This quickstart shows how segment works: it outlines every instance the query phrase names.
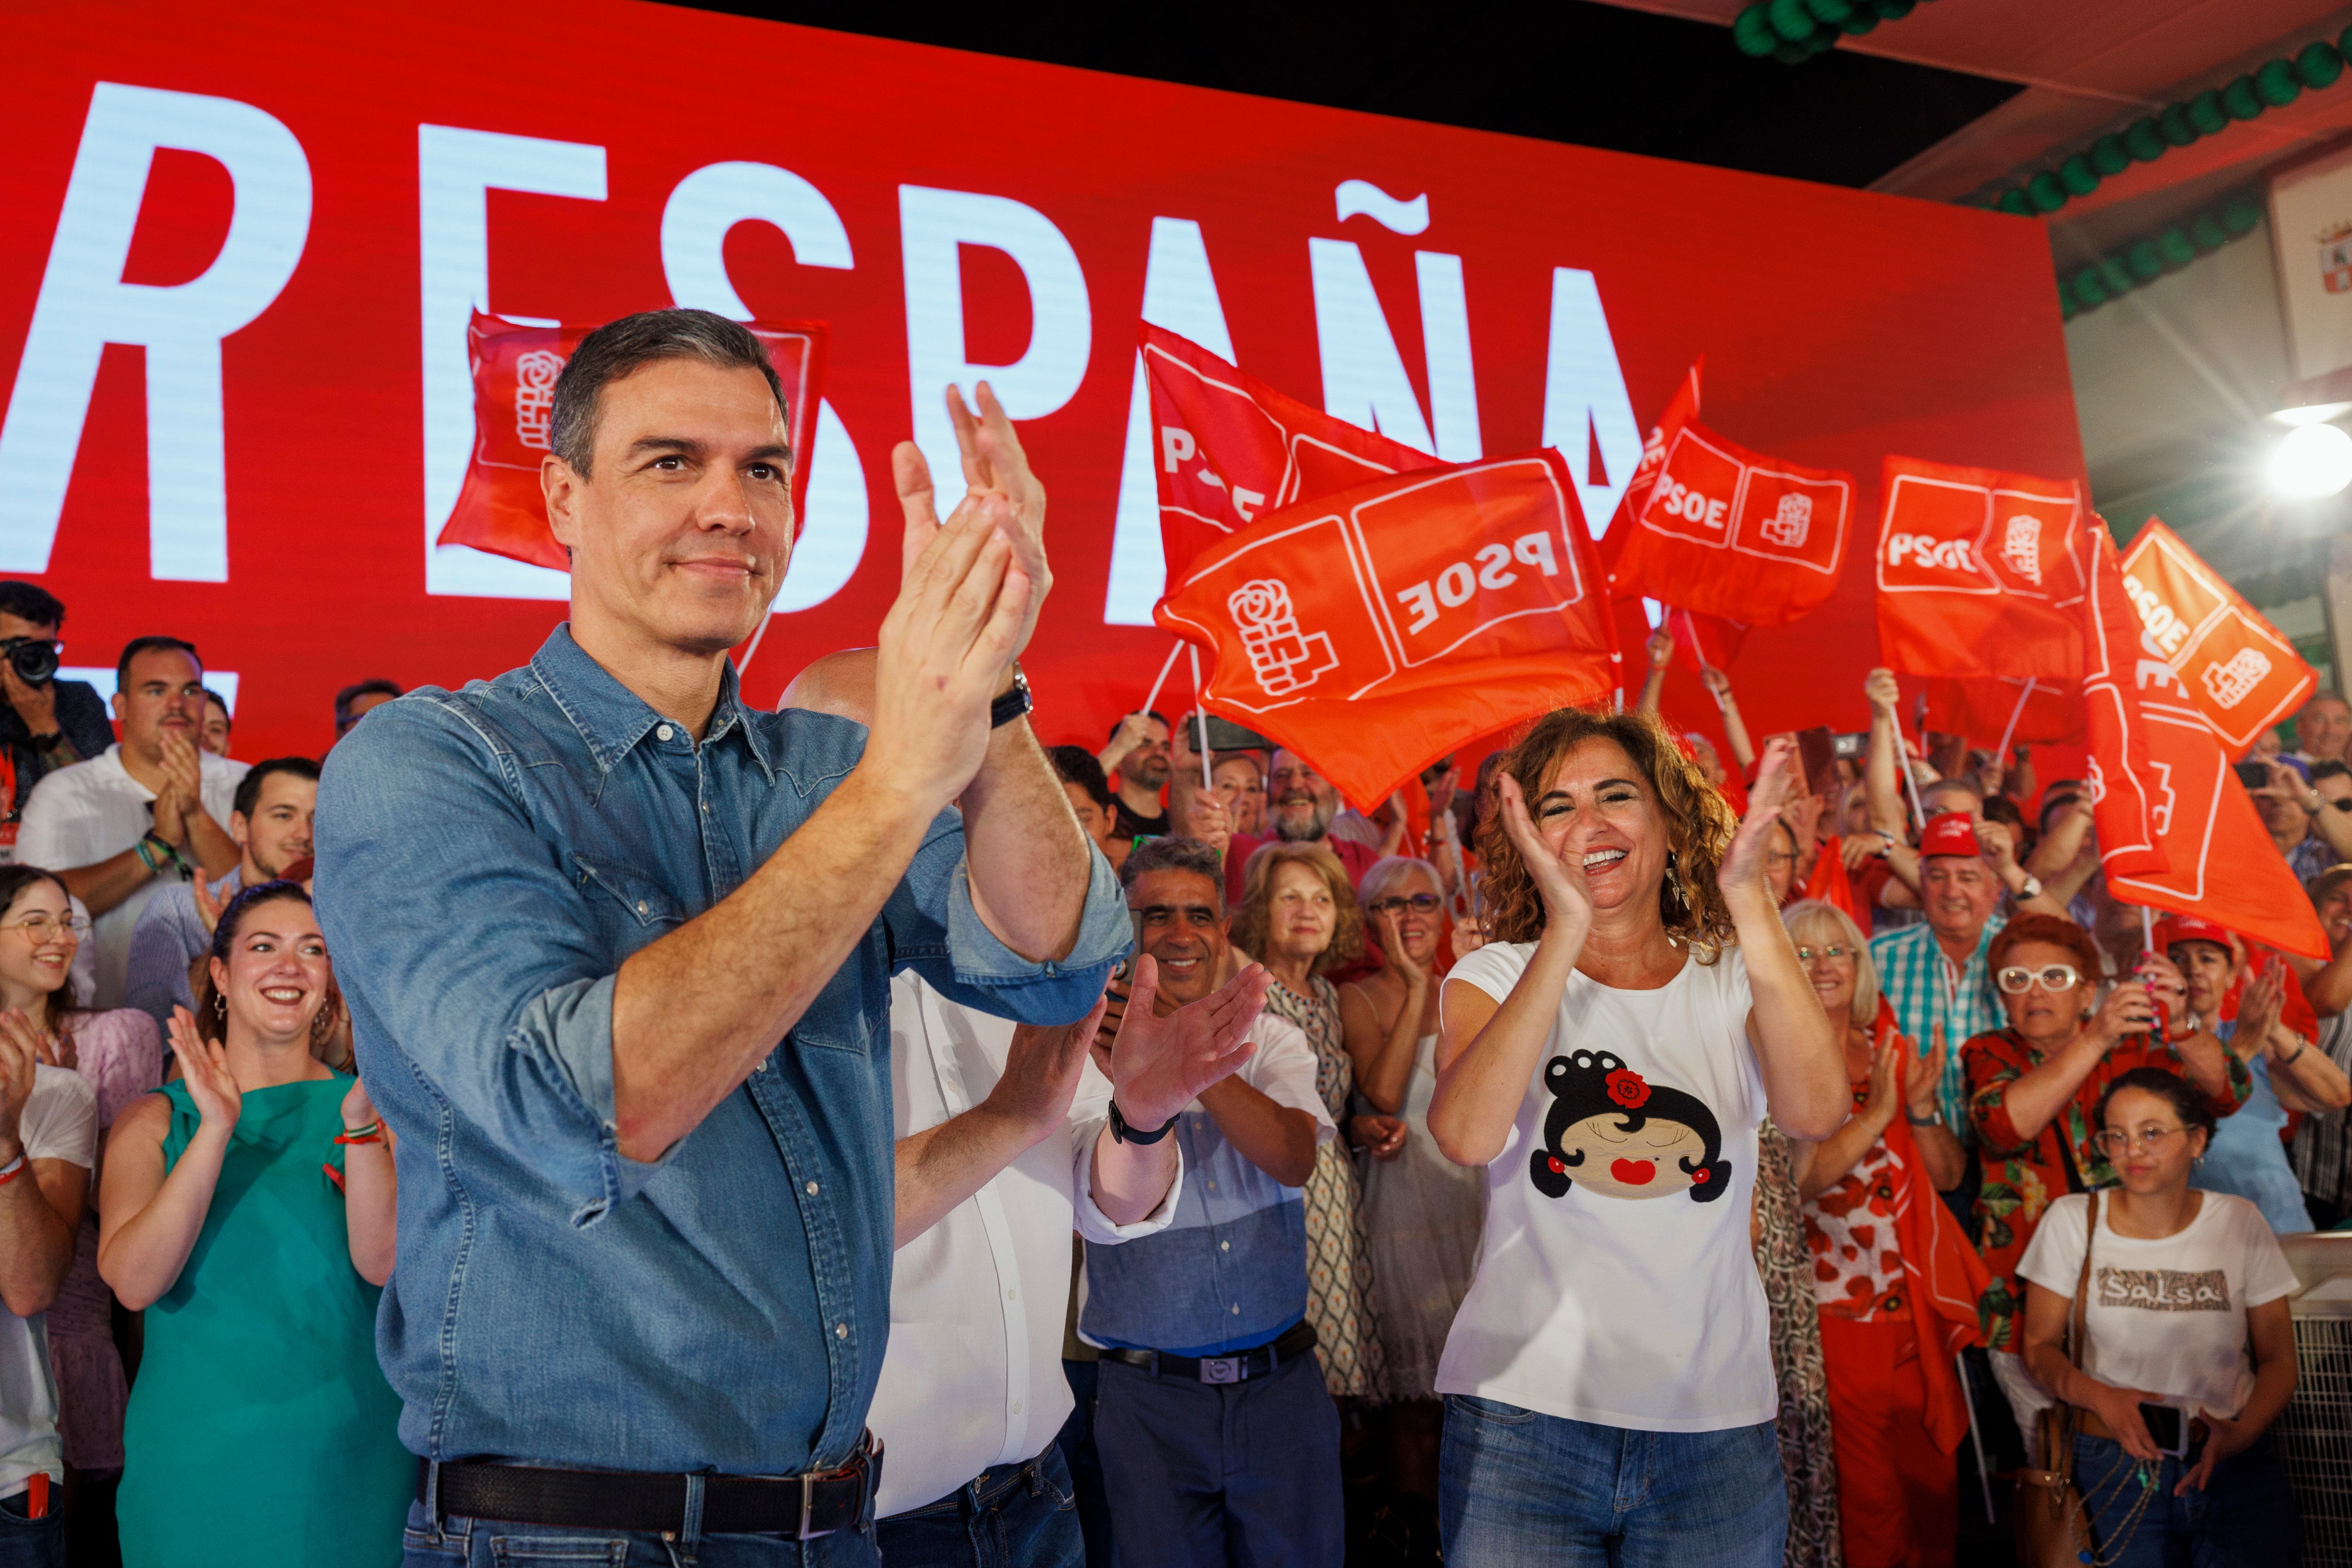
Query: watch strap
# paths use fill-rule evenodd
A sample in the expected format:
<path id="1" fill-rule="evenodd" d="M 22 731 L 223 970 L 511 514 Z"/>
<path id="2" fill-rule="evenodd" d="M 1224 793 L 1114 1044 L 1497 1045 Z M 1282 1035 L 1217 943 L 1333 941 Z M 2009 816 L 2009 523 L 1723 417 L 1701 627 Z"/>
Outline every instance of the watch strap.
<path id="1" fill-rule="evenodd" d="M 1172 1116 L 1158 1129 L 1148 1131 L 1138 1131 L 1126 1121 L 1114 1099 L 1109 1105 L 1109 1124 L 1115 1142 L 1141 1145 L 1156 1143 L 1165 1137 L 1175 1126 L 1178 1117 Z"/>
<path id="2" fill-rule="evenodd" d="M 991 705 L 991 728 L 996 729 L 1024 716 L 1034 709 L 1034 701 L 1025 675 L 1016 663 L 1013 671 L 1013 684 L 1008 690 L 993 699 Z"/>

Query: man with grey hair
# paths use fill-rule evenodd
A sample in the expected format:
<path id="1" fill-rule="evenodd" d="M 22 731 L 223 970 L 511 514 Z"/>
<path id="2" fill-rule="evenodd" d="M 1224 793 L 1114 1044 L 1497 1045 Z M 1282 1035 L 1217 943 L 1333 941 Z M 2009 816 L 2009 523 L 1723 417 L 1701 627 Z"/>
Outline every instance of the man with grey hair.
<path id="1" fill-rule="evenodd" d="M 1270 1014 L 1260 1014 L 1249 1037 L 1258 1049 L 1237 1072 L 1201 1092 L 1170 1124 L 1187 1173 L 1167 1227 L 1087 1252 L 1087 1289 L 1077 1328 L 1102 1353 L 1096 1426 L 1119 1557 L 1132 1563 L 1222 1566 L 1229 1562 L 1334 1566 L 1345 1554 L 1337 1413 L 1314 1354 L 1315 1331 L 1305 1320 L 1307 1284 L 1303 1194 L 1319 1143 L 1337 1135 L 1317 1087 L 1317 1057 L 1302 1032 Z M 1141 950 L 1157 966 L 1155 1008 L 1164 1014 L 1213 993 L 1232 962 L 1216 850 L 1194 839 L 1164 837 L 1138 846 L 1120 871 Z"/>
<path id="2" fill-rule="evenodd" d="M 1226 833 L 1222 805 L 1211 795 L 1195 802 L 1192 820 L 1193 833 L 1224 837 L 1225 900 L 1236 904 L 1244 900 L 1247 860 L 1259 847 L 1273 841 L 1321 845 L 1337 856 L 1353 886 L 1381 856 L 1381 847 L 1330 833 L 1342 804 L 1338 792 L 1326 777 L 1297 752 L 1286 748 L 1276 751 L 1268 781 L 1265 808 L 1269 835 Z"/>
<path id="3" fill-rule="evenodd" d="M 730 1563 L 873 1565 L 877 1453 L 865 1422 L 887 1340 L 894 1220 L 887 1025 L 890 976 L 910 968 L 948 998 L 1040 1026 L 1084 1018 L 1130 938 L 1112 872 L 1078 830 L 1029 725 L 1019 656 L 1052 582 L 1042 542 L 1045 497 L 1002 408 L 982 383 L 976 413 L 947 391 L 969 489 L 943 524 L 914 444 L 893 453 L 905 529 L 901 588 L 879 631 L 871 726 L 828 712 L 757 713 L 741 703 L 729 652 L 765 620 L 793 543 L 787 411 L 766 351 L 740 324 L 704 311 L 665 310 L 620 319 L 585 337 L 559 378 L 541 479 L 551 529 L 572 555 L 571 615 L 525 667 L 454 692 L 426 687 L 383 704 L 331 752 L 320 790 L 316 890 L 371 1093 L 401 1152 L 399 1259 L 380 1315 L 379 1356 L 404 1405 L 401 1437 L 425 1461 L 406 1544 L 410 1564 L 488 1561 L 520 1534 L 539 1552 L 676 1562 L 718 1548 Z"/>

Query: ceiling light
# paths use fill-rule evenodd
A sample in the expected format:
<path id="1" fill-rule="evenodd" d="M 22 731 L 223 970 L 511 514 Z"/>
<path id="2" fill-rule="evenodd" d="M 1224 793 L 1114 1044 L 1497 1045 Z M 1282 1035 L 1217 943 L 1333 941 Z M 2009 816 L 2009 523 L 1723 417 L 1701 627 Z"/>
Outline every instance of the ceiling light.
<path id="1" fill-rule="evenodd" d="M 2310 500 L 2336 495 L 2352 482 L 2352 436 L 2333 424 L 2307 424 L 2291 431 L 2272 453 L 2267 474 L 2273 488 L 2284 494 Z"/>

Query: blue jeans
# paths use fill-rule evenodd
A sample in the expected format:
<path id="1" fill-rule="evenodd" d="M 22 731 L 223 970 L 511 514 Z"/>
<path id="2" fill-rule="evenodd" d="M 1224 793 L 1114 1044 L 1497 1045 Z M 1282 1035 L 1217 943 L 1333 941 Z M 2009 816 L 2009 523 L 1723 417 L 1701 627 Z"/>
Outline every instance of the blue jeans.
<path id="1" fill-rule="evenodd" d="M 1121 1568 L 1225 1568 L 1232 1563 L 1260 1568 L 1340 1568 L 1346 1545 L 1338 1412 L 1311 1353 L 1284 1363 L 1266 1377 L 1217 1386 L 1106 1360 L 1100 1363 L 1097 1436 L 1111 1505 L 1114 1537 Z"/>
<path id="2" fill-rule="evenodd" d="M 64 1518 L 54 1506 L 58 1490 L 51 1489 L 52 1509 L 43 1520 L 29 1520 L 24 1516 L 25 1494 L 0 1500 L 0 1568 L 63 1568 L 66 1563 Z"/>
<path id="3" fill-rule="evenodd" d="M 403 1568 L 878 1568 L 874 1531 L 844 1530 L 803 1542 L 772 1534 L 715 1534 L 669 1540 L 660 1533 L 618 1531 L 450 1517 L 434 1532 L 420 1503 L 412 1505 L 404 1541 Z"/>
<path id="4" fill-rule="evenodd" d="M 1082 1568 L 1087 1559 L 1069 1475 L 1057 1447 L 1052 1447 L 1028 1464 L 992 1468 L 954 1494 L 929 1505 L 879 1521 L 876 1526 L 880 1552 L 888 1568 Z"/>
<path id="5" fill-rule="evenodd" d="M 1694 1434 L 1631 1430 L 1550 1416 L 1486 1398 L 1448 1395 L 1439 1478 L 1442 1547 L 1447 1568 L 1773 1568 L 1781 1563 L 1788 1522 L 1786 1484 L 1773 1424 Z"/>
<path id="6" fill-rule="evenodd" d="M 2247 1449 L 2218 1464 L 2205 1489 L 2181 1496 L 2172 1495 L 2188 1465 L 2168 1458 L 2148 1468 L 2154 1485 L 2136 1520 L 2132 1517 L 2143 1498 L 2137 1466 L 2114 1440 L 2079 1434 L 2074 1440 L 2075 1485 L 2084 1499 L 2102 1559 L 2113 1568 L 2290 1568 L 2301 1562 L 2302 1536 L 2298 1510 L 2273 1439 L 2267 1432 Z"/>

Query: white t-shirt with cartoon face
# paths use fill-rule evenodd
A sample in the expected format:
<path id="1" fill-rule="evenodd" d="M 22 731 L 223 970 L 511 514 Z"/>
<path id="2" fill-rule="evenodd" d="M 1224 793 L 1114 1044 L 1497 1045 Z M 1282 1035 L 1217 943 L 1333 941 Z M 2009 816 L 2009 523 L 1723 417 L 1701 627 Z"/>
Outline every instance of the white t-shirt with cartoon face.
<path id="1" fill-rule="evenodd" d="M 1746 1026 L 1752 1001 L 1744 962 L 1735 948 L 1709 965 L 1692 960 L 1663 988 L 1617 991 L 1578 973 L 1567 982 L 1558 1020 L 1502 1152 L 1488 1165 L 1486 1220 L 1475 1279 L 1454 1323 L 1434 1385 L 1440 1393 L 1475 1395 L 1560 1417 L 1647 1431 L 1717 1431 L 1770 1421 L 1778 1411 L 1767 1306 L 1750 1247 L 1748 1223 L 1765 1094 Z M 1446 976 L 1505 1000 L 1530 961 L 1533 944 L 1491 943 L 1463 958 Z"/>
<path id="2" fill-rule="evenodd" d="M 2182 1231 L 2159 1240 L 2120 1236 L 2111 1226 L 2112 1191 L 2101 1194 L 2099 1233 L 2093 1252 L 2084 1371 L 2106 1384 L 2147 1391 L 2194 1415 L 2200 1409 L 2234 1418 L 2254 1389 L 2254 1373 L 2247 1350 L 2247 1310 L 2292 1294 L 2299 1283 L 2271 1228 L 2255 1205 L 2234 1195 L 2203 1192 L 2199 1212 Z M 2045 1213 L 2018 1268 L 2022 1277 L 2072 1301 L 2081 1279 L 2089 1198 L 2073 1194 L 2055 1201 Z"/>

